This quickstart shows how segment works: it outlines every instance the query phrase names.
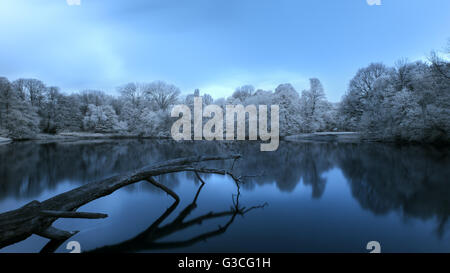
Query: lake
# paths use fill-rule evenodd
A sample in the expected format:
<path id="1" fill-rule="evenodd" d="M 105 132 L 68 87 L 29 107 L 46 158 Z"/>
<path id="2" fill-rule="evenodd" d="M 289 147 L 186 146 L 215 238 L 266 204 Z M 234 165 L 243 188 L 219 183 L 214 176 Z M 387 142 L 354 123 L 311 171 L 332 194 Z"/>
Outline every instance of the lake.
<path id="1" fill-rule="evenodd" d="M 82 207 L 78 211 L 107 213 L 106 219 L 59 219 L 53 225 L 60 229 L 79 232 L 59 247 L 55 252 L 70 252 L 65 248 L 68 241 L 78 241 L 83 251 L 162 252 L 369 252 L 366 248 L 368 241 L 379 241 L 382 252 L 450 252 L 450 149 L 410 145 L 404 146 L 375 143 L 304 143 L 282 142 L 276 152 L 259 152 L 259 143 L 218 143 L 206 142 L 176 143 L 171 141 L 135 140 L 105 140 L 49 143 L 19 142 L 0 146 L 0 213 L 18 208 L 33 200 L 41 201 L 89 182 L 138 169 L 150 164 L 170 159 L 195 155 L 214 155 L 239 152 L 243 157 L 233 165 L 233 172 L 243 177 L 239 192 L 232 178 L 219 175 L 201 175 L 205 185 L 192 173 L 170 174 L 155 178 L 178 194 L 181 202 L 175 207 L 172 197 L 145 181 L 128 186 Z M 39 252 L 50 240 L 34 235 L 23 241 L 3 248 L 0 252 Z M 206 163 L 222 168 L 231 168 L 232 161 Z M 238 203 L 245 213 L 235 214 L 232 208 Z"/>

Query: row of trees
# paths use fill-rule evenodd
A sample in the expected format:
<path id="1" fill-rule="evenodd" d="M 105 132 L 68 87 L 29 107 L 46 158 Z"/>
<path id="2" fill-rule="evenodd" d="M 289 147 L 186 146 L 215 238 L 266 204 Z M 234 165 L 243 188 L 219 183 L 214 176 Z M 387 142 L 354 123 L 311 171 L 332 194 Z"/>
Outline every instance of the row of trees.
<path id="1" fill-rule="evenodd" d="M 180 90 L 174 86 L 160 81 L 148 84 L 142 84 L 130 83 L 118 88 L 120 96 L 117 100 L 117 111 L 120 121 L 125 122 L 124 126 L 130 133 L 145 136 L 169 136 L 171 126 L 174 120 L 170 115 L 171 106 L 175 104 L 184 104 L 193 109 L 194 97 L 202 95 L 204 105 L 215 104 L 225 109 L 225 105 L 239 104 L 248 105 L 267 105 L 276 104 L 280 106 L 280 134 L 287 135 L 304 132 L 323 131 L 336 129 L 335 118 L 338 110 L 337 105 L 330 104 L 326 99 L 323 87 L 318 79 L 311 79 L 311 88 L 303 91 L 301 95 L 289 84 L 281 84 L 273 91 L 257 90 L 251 85 L 245 85 L 237 88 L 229 98 L 219 98 L 215 100 L 208 94 L 203 94 L 197 89 L 191 94 L 180 96 Z"/>
<path id="2" fill-rule="evenodd" d="M 337 125 L 336 121 L 338 105 L 328 102 L 325 95 L 324 89 L 319 79 L 313 77 L 310 81 L 310 88 L 299 93 L 294 88 L 291 84 L 281 84 L 276 88 L 274 92 L 263 90 L 254 90 L 253 86 L 248 85 L 237 88 L 231 97 L 225 100 L 221 100 L 214 102 L 217 104 L 270 105 L 279 105 L 280 109 L 280 135 L 284 136 L 302 133 L 337 130 Z"/>
<path id="3" fill-rule="evenodd" d="M 229 98 L 213 99 L 209 94 L 202 94 L 204 105 L 215 104 L 223 107 L 227 104 L 260 105 L 278 104 L 280 108 L 280 132 L 281 136 L 322 131 L 359 131 L 372 138 L 387 140 L 418 141 L 449 141 L 450 129 L 450 63 L 433 54 L 428 63 L 400 61 L 395 67 L 388 67 L 380 63 L 374 63 L 359 70 L 349 84 L 348 90 L 340 103 L 331 103 L 327 101 L 323 87 L 319 79 L 314 78 L 310 79 L 310 87 L 299 94 L 291 84 L 281 84 L 273 91 L 257 90 L 251 85 L 239 86 Z M 186 96 L 181 96 L 179 87 L 160 81 L 149 83 L 131 83 L 118 87 L 119 96 L 112 96 L 98 90 L 88 90 L 68 95 L 62 93 L 58 87 L 48 86 L 36 79 L 19 79 L 11 82 L 6 78 L 0 76 L 0 135 L 17 139 L 31 138 L 39 132 L 52 134 L 65 131 L 78 131 L 128 134 L 140 136 L 169 136 L 171 126 L 174 120 L 170 115 L 171 107 L 175 104 L 185 104 L 193 107 L 194 97 L 201 95 L 199 90 Z"/>
<path id="4" fill-rule="evenodd" d="M 98 90 L 88 90 L 68 95 L 62 93 L 58 87 L 46 86 L 42 81 L 35 79 L 19 79 L 11 82 L 6 78 L 0 77 L 0 135 L 17 139 L 31 138 L 40 132 L 52 134 L 65 131 L 76 131 L 131 134 L 141 136 L 169 136 L 171 125 L 174 119 L 170 117 L 171 106 L 180 103 L 192 106 L 194 97 L 201 95 L 198 89 L 186 96 L 180 96 L 180 91 L 176 86 L 160 81 L 149 83 L 131 83 L 118 87 L 119 96 L 115 97 Z M 323 87 L 318 79 L 311 79 L 311 87 L 300 94 L 289 84 L 281 84 L 274 91 L 256 90 L 252 85 L 247 85 L 237 88 L 230 98 L 220 98 L 215 100 L 208 94 L 202 94 L 204 105 L 215 104 L 222 106 L 226 104 L 242 104 L 246 105 L 275 104 L 280 105 L 280 131 L 282 135 L 334 129 L 336 125 L 335 119 L 337 111 L 337 105 L 329 103 L 326 99 Z"/>
<path id="5" fill-rule="evenodd" d="M 67 95 L 62 93 L 58 87 L 46 86 L 42 81 L 35 79 L 20 79 L 10 82 L 6 77 L 0 77 L 0 135 L 16 139 L 31 138 L 40 132 L 52 134 L 64 131 L 109 132 L 127 132 L 142 134 L 155 127 L 157 123 L 162 121 L 162 117 L 167 116 L 168 107 L 176 102 L 180 92 L 175 86 L 160 82 L 154 82 L 150 84 L 138 84 L 130 83 L 119 88 L 121 96 L 115 97 L 101 91 L 93 90 L 86 90 L 79 93 Z"/>

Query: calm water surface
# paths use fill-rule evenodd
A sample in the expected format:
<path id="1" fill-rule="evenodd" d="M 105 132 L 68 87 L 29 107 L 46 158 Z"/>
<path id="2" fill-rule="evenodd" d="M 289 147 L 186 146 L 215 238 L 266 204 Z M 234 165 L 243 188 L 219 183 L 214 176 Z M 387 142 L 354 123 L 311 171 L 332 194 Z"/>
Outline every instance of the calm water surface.
<path id="1" fill-rule="evenodd" d="M 383 144 L 292 143 L 282 142 L 277 152 L 259 152 L 259 144 L 178 143 L 152 140 L 110 140 L 110 141 L 39 144 L 31 141 L 0 146 L 0 213 L 17 208 L 33 200 L 41 201 L 91 181 L 134 170 L 149 164 L 183 156 L 200 155 L 215 155 L 238 151 L 244 157 L 233 166 L 236 173 L 245 177 L 238 197 L 239 205 L 250 210 L 243 215 L 234 215 L 231 208 L 236 204 L 237 188 L 230 178 L 217 175 L 201 175 L 207 183 L 203 186 L 193 173 L 183 173 L 160 176 L 156 179 L 174 190 L 181 200 L 177 207 L 173 206 L 173 199 L 147 182 L 141 182 L 121 189 L 110 195 L 83 206 L 79 211 L 108 213 L 109 218 L 96 220 L 62 219 L 56 221 L 53 226 L 66 230 L 81 231 L 69 240 L 79 241 L 83 251 L 164 252 L 367 252 L 366 243 L 373 240 L 380 241 L 382 252 L 450 252 L 450 154 L 448 149 L 412 146 L 398 146 Z M 3 248 L 0 252 L 38 252 L 47 244 L 47 239 L 34 235 L 25 241 Z M 232 162 L 216 162 L 210 166 L 228 168 Z M 68 252 L 63 243 L 56 252 Z"/>

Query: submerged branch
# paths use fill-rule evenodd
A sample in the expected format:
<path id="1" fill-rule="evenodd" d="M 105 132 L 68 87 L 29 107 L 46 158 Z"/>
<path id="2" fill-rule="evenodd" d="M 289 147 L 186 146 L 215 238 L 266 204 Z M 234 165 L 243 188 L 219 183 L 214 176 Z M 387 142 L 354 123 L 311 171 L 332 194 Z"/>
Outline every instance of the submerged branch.
<path id="1" fill-rule="evenodd" d="M 107 214 L 99 213 L 80 212 L 62 211 L 44 210 L 40 210 L 40 214 L 44 216 L 60 218 L 75 218 L 96 219 L 105 218 L 109 216 Z"/>
<path id="2" fill-rule="evenodd" d="M 42 237 L 54 240 L 65 240 L 71 237 L 75 234 L 79 232 L 78 231 L 70 232 L 62 230 L 60 230 L 51 226 L 45 230 L 38 232 L 37 231 L 37 235 L 42 236 Z"/>
<path id="3" fill-rule="evenodd" d="M 145 180 L 147 181 L 153 185 L 161 189 L 168 194 L 173 198 L 174 198 L 176 203 L 179 203 L 180 201 L 180 199 L 178 195 L 170 189 L 164 185 L 157 182 L 153 177 L 149 177 L 149 178 Z"/>

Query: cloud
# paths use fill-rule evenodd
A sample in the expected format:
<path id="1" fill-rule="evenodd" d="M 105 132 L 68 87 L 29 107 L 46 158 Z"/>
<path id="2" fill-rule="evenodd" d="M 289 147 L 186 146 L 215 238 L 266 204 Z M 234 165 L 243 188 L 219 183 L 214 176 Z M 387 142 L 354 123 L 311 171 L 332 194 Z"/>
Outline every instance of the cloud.
<path id="1" fill-rule="evenodd" d="M 215 97 L 229 95 L 238 85 L 253 84 L 256 88 L 273 89 L 280 83 L 291 82 L 299 92 L 308 86 L 307 81 L 308 77 L 320 77 L 330 98 L 337 100 L 345 90 L 347 83 L 357 70 L 372 61 L 391 63 L 398 58 L 419 55 L 436 48 L 450 23 L 446 11 L 450 6 L 447 2 L 439 5 L 417 1 L 406 5 L 397 1 L 384 5 L 382 9 L 369 7 L 364 1 L 325 1 L 197 0 L 182 1 L 176 0 L 138 0 L 132 1 L 82 0 L 81 5 L 68 6 L 66 0 L 0 0 L 0 75 L 13 79 L 20 77 L 36 77 L 51 85 L 57 85 L 68 92 L 87 88 L 102 89 L 107 92 L 114 92 L 116 86 L 132 81 L 146 81 L 163 80 L 178 85 L 185 93 L 199 87 Z M 419 14 L 423 15 L 411 21 L 408 14 Z"/>

